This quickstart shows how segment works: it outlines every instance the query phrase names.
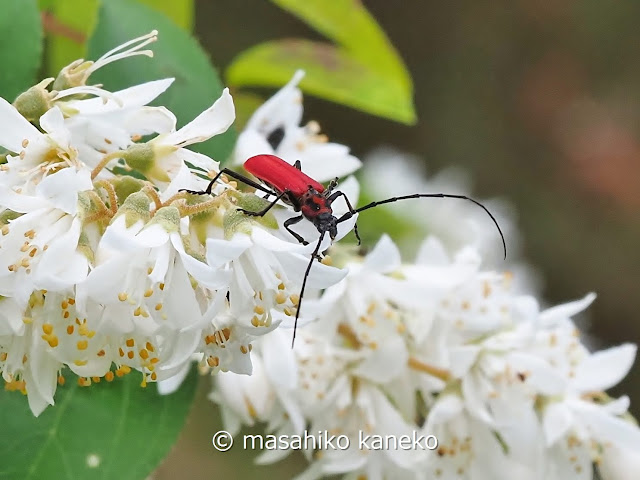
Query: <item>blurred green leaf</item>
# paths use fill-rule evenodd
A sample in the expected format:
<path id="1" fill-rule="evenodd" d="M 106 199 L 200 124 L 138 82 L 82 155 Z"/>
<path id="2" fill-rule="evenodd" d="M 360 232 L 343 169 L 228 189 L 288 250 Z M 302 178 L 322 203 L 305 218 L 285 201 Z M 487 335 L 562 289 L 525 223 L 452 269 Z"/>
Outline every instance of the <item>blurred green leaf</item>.
<path id="1" fill-rule="evenodd" d="M 193 27 L 194 13 L 194 4 L 193 0 L 140 0 L 140 2 L 150 7 L 159 12 L 163 13 L 179 26 L 187 31 L 191 31 Z"/>
<path id="2" fill-rule="evenodd" d="M 384 32 L 375 19 L 364 7 L 360 0 L 306 0 L 302 2 L 298 0 L 271 0 L 276 4 L 294 14 L 316 30 L 346 49 L 350 55 L 375 70 L 383 74 L 391 81 L 399 83 L 410 96 L 412 88 L 410 76 L 397 52 Z"/>
<path id="3" fill-rule="evenodd" d="M 264 103 L 265 99 L 261 96 L 256 94 L 245 92 L 234 93 L 233 97 L 236 113 L 236 118 L 235 125 L 237 129 L 242 129 L 246 124 L 254 112 Z"/>
<path id="4" fill-rule="evenodd" d="M 360 62 L 343 50 L 328 44 L 298 39 L 262 43 L 242 53 L 227 70 L 227 81 L 233 85 L 249 85 L 280 86 L 289 81 L 297 69 L 305 70 L 306 74 L 300 85 L 303 90 L 311 94 L 370 113 L 406 123 L 412 123 L 415 119 L 411 98 L 404 93 L 397 84 L 388 82 L 369 66 Z"/>
<path id="5" fill-rule="evenodd" d="M 89 58 L 97 58 L 105 52 L 125 41 L 147 33 L 156 28 L 159 32 L 159 40 L 148 47 L 154 51 L 154 59 L 137 57 L 125 59 L 111 64 L 100 70 L 92 77 L 92 81 L 103 83 L 107 89 L 114 90 L 125 88 L 142 82 L 169 77 L 175 77 L 175 83 L 154 103 L 168 107 L 178 118 L 180 126 L 186 124 L 211 105 L 221 94 L 223 86 L 219 77 L 205 53 L 193 37 L 170 21 L 166 16 L 132 0 L 109 0 L 104 2 L 100 8 L 97 25 L 88 45 Z M 230 154 L 235 143 L 236 133 L 231 129 L 224 134 L 217 136 L 207 141 L 193 146 L 193 149 L 210 156 L 219 161 L 225 161 Z"/>
<path id="6" fill-rule="evenodd" d="M 304 2 L 289 0 L 272 0 L 278 5 L 294 14 L 337 44 L 333 45 L 299 39 L 265 42 L 240 54 L 229 67 L 226 73 L 229 83 L 238 86 L 278 86 L 288 81 L 295 70 L 300 67 L 308 73 L 301 83 L 301 88 L 308 93 L 342 104 L 411 125 L 416 122 L 411 78 L 403 62 L 383 31 L 366 9 L 356 0 L 308 0 Z"/>
<path id="7" fill-rule="evenodd" d="M 77 59 L 86 57 L 86 47 L 85 40 L 91 33 L 95 25 L 99 4 L 99 0 L 40 0 L 40 8 L 48 13 L 47 21 L 51 27 L 48 32 L 48 70 L 51 76 L 56 76 L 60 69 Z M 192 28 L 194 12 L 193 0 L 140 0 L 156 11 L 166 14 L 176 24 L 188 31 Z"/>
<path id="8" fill-rule="evenodd" d="M 3 39 L 0 43 L 0 91 L 0 96 L 12 102 L 15 97 L 35 83 L 35 76 L 40 64 L 42 49 L 42 41 L 43 37 L 40 16 L 35 0 L 0 0 L 0 29 Z"/>
<path id="9" fill-rule="evenodd" d="M 152 383 L 146 388 L 140 388 L 140 375 L 135 372 L 109 383 L 105 381 L 86 387 L 78 386 L 77 377 L 67 373 L 65 386 L 59 386 L 55 397 L 56 405 L 49 407 L 36 419 L 29 409 L 27 399 L 18 392 L 0 391 L 0 419 L 4 441 L 0 453 L 0 478 L 29 480 L 44 479 L 50 480 L 121 479 L 139 480 L 145 478 L 167 454 L 182 428 L 195 393 L 197 374 L 194 368 L 178 391 L 168 396 L 160 396 Z"/>
<path id="10" fill-rule="evenodd" d="M 95 26 L 99 2 L 95 0 L 52 0 L 48 6 L 45 18 L 48 39 L 47 46 L 47 70 L 51 76 L 55 77 L 63 67 L 78 59 L 86 57 L 86 39 Z"/>

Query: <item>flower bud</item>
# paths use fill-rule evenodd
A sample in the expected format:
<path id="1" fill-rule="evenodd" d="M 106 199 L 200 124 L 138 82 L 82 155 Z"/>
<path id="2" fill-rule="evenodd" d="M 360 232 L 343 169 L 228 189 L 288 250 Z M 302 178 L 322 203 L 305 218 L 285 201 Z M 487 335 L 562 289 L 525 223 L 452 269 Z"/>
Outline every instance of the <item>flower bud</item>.
<path id="1" fill-rule="evenodd" d="M 178 232 L 180 228 L 180 214 L 178 208 L 174 206 L 168 206 L 159 208 L 149 223 L 149 225 L 154 224 L 158 224 L 168 232 Z"/>
<path id="2" fill-rule="evenodd" d="M 52 99 L 55 95 L 55 92 L 49 92 L 46 87 L 50 84 L 52 79 L 49 78 L 42 81 L 36 85 L 31 87 L 26 91 L 17 96 L 13 104 L 21 115 L 31 122 L 37 122 L 41 116 L 49 110 L 52 106 Z"/>
<path id="3" fill-rule="evenodd" d="M 122 156 L 128 166 L 144 175 L 149 179 L 153 179 L 164 182 L 169 182 L 170 178 L 166 172 L 158 164 L 158 160 L 165 154 L 164 149 L 155 148 L 153 144 L 146 143 L 134 144 L 127 149 Z"/>
<path id="4" fill-rule="evenodd" d="M 121 215 L 125 215 L 125 222 L 127 229 L 139 220 L 142 220 L 145 224 L 150 220 L 149 206 L 151 201 L 147 195 L 143 192 L 137 192 L 128 196 L 114 217 L 112 222 Z"/>

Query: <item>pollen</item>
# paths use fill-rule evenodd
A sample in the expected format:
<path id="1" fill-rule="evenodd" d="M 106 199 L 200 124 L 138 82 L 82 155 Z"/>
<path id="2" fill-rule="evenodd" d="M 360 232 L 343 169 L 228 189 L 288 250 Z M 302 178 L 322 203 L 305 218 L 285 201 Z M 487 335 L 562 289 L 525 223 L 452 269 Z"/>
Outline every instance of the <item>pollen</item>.
<path id="1" fill-rule="evenodd" d="M 35 230 L 31 229 L 24 233 L 24 235 L 26 238 L 33 239 L 36 235 L 36 234 Z"/>
<path id="2" fill-rule="evenodd" d="M 254 312 L 259 315 L 263 315 L 265 312 L 265 310 L 263 306 L 258 305 L 254 307 Z"/>
<path id="3" fill-rule="evenodd" d="M 135 355 L 133 351 L 129 351 L 127 354 L 127 356 L 129 359 L 133 359 Z"/>
<path id="4" fill-rule="evenodd" d="M 69 305 L 67 300 L 63 300 L 61 303 L 61 308 L 63 309 L 67 309 Z"/>
<path id="5" fill-rule="evenodd" d="M 131 348 L 132 347 L 135 345 L 135 342 L 133 338 L 130 338 L 126 340 L 126 346 Z"/>
<path id="6" fill-rule="evenodd" d="M 104 376 L 106 381 L 109 382 L 113 381 L 114 377 L 114 375 L 113 371 L 108 371 Z"/>
<path id="7" fill-rule="evenodd" d="M 36 255 L 37 251 L 37 247 L 33 247 L 29 253 L 29 257 L 33 258 Z"/>
<path id="8" fill-rule="evenodd" d="M 300 298 L 301 297 L 297 294 L 293 294 L 289 297 L 294 306 L 298 306 Z"/>
<path id="9" fill-rule="evenodd" d="M 121 357 L 125 357 L 123 356 L 125 355 L 123 350 L 120 346 L 119 350 L 119 354 Z"/>
<path id="10" fill-rule="evenodd" d="M 154 352 L 154 348 L 152 344 L 150 342 L 146 342 L 146 346 L 145 344 L 147 350 L 151 352 Z"/>
<path id="11" fill-rule="evenodd" d="M 160 290 L 164 290 L 165 286 L 165 284 L 163 283 L 159 283 L 158 287 L 159 287 Z"/>
<path id="12" fill-rule="evenodd" d="M 155 381 L 157 380 L 157 375 L 154 371 L 150 376 L 152 380 Z"/>
<path id="13" fill-rule="evenodd" d="M 322 257 L 321 263 L 327 266 L 332 266 L 333 264 L 332 258 L 328 255 L 323 258 Z"/>
<path id="14" fill-rule="evenodd" d="M 77 349 L 80 350 L 86 350 L 88 347 L 88 341 L 86 340 L 82 340 L 77 342 Z"/>
<path id="15" fill-rule="evenodd" d="M 128 296 L 129 295 L 125 292 L 120 292 L 118 295 L 118 299 L 123 302 L 127 300 Z"/>
<path id="16" fill-rule="evenodd" d="M 68 311 L 64 311 L 63 316 L 65 319 L 69 318 L 70 314 L 70 312 Z"/>
<path id="17" fill-rule="evenodd" d="M 134 310 L 133 315 L 136 316 L 140 316 L 142 311 L 140 306 L 139 306 Z"/>
<path id="18" fill-rule="evenodd" d="M 3 225 L 2 229 L 1 230 L 3 236 L 5 236 L 9 234 L 10 230 L 8 225 Z"/>
<path id="19" fill-rule="evenodd" d="M 242 345 L 241 344 L 240 349 L 241 353 L 246 354 L 248 353 L 248 350 L 246 346 Z"/>
<path id="20" fill-rule="evenodd" d="M 88 378 L 83 377 L 79 377 L 78 380 L 78 385 L 82 387 L 87 387 L 91 385 L 91 380 Z"/>
<path id="21" fill-rule="evenodd" d="M 231 330 L 228 328 L 223 328 L 221 331 L 222 334 L 224 335 L 225 341 L 228 341 L 231 335 Z"/>
<path id="22" fill-rule="evenodd" d="M 158 311 L 162 309 L 163 308 L 163 304 L 161 303 L 159 303 L 155 305 L 155 310 Z"/>
<path id="23" fill-rule="evenodd" d="M 84 366 L 89 362 L 86 360 L 75 360 L 74 363 L 77 366 Z"/>
<path id="24" fill-rule="evenodd" d="M 145 349 L 141 349 L 139 352 L 140 357 L 145 360 L 149 358 L 149 354 L 147 350 Z"/>
<path id="25" fill-rule="evenodd" d="M 281 282 L 278 286 L 279 291 L 280 290 L 284 290 L 286 288 L 284 284 L 284 283 Z"/>
<path id="26" fill-rule="evenodd" d="M 285 303 L 287 299 L 286 295 L 282 292 L 278 292 L 278 293 L 276 296 L 276 302 L 277 304 L 281 304 Z"/>
<path id="27" fill-rule="evenodd" d="M 97 352 L 97 356 L 102 357 L 106 354 L 105 350 L 103 349 Z"/>
<path id="28" fill-rule="evenodd" d="M 28 146 L 29 142 L 29 140 L 25 138 L 25 140 L 24 138 L 21 144 L 23 148 L 26 148 Z"/>
<path id="29" fill-rule="evenodd" d="M 147 298 L 152 296 L 153 294 L 153 290 L 151 289 L 147 289 L 144 294 L 145 298 L 146 296 Z"/>
<path id="30" fill-rule="evenodd" d="M 47 324 L 43 324 L 42 329 L 45 334 L 50 335 L 53 331 L 53 325 L 51 324 L 45 323 Z"/>
<path id="31" fill-rule="evenodd" d="M 61 375 L 59 375 L 57 379 L 57 381 L 58 385 L 63 386 L 65 383 L 65 377 Z"/>

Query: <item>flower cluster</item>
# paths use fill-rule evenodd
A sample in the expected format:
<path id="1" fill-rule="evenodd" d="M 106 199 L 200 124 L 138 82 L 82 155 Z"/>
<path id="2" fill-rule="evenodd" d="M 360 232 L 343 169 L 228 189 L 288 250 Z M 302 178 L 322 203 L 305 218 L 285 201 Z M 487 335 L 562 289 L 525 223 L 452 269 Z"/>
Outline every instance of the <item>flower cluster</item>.
<path id="1" fill-rule="evenodd" d="M 300 290 L 319 234 L 309 221 L 296 224 L 297 232 L 311 243 L 302 246 L 283 226 L 291 210 L 277 207 L 260 217 L 243 213 L 260 211 L 270 203 L 222 175 L 207 195 L 201 194 L 220 170 L 218 162 L 187 147 L 227 131 L 236 117 L 228 89 L 207 109 L 179 130 L 172 111 L 147 105 L 168 89 L 174 79 L 161 79 L 114 92 L 86 84 L 95 70 L 119 59 L 153 53 L 142 48 L 156 40 L 156 31 L 115 48 L 95 62 L 79 60 L 20 95 L 12 104 L 0 98 L 0 315 L 0 370 L 7 389 L 23 391 L 35 416 L 54 403 L 55 390 L 70 369 L 83 387 L 137 371 L 143 386 L 156 381 L 162 393 L 177 389 L 194 359 L 202 370 L 215 374 L 211 399 L 220 405 L 228 431 L 263 421 L 271 433 L 291 435 L 322 431 L 349 439 L 348 448 L 306 450 L 311 466 L 298 478 L 307 480 L 341 473 L 347 478 L 465 479 L 591 479 L 594 464 L 604 480 L 626 480 L 627 466 L 639 464 L 640 432 L 628 414 L 629 398 L 611 398 L 606 392 L 629 372 L 637 350 L 630 343 L 593 354 L 583 345 L 573 318 L 593 301 L 594 295 L 546 310 L 508 275 L 481 269 L 490 227 L 451 224 L 451 211 L 422 222 L 452 245 L 430 236 L 422 243 L 414 263 L 402 263 L 398 247 L 386 236 L 364 257 L 352 247 L 335 244 L 310 269 L 295 350 L 290 345 L 290 328 L 300 305 Z M 238 165 L 254 154 L 273 153 L 291 162 L 299 160 L 303 170 L 320 182 L 350 175 L 362 165 L 344 146 L 329 142 L 314 121 L 301 126 L 302 102 L 298 74 L 254 114 L 240 134 L 231 161 Z M 361 441 L 363 436 L 388 438 L 434 436 L 438 445 L 417 444 L 410 448 L 379 448 Z M 360 187 L 353 176 L 341 182 L 341 191 L 355 205 Z M 266 451 L 258 460 L 271 463 L 287 455 L 290 450 Z M 338 240 L 352 229 L 356 216 L 339 224 Z M 331 206 L 337 217 L 348 210 L 342 199 Z M 413 173 L 419 192 L 433 186 Z M 389 182 L 371 182 L 374 191 L 383 192 Z M 472 235 L 476 244 L 451 252 Z"/>
<path id="2" fill-rule="evenodd" d="M 580 300 L 541 311 L 535 297 L 514 293 L 511 276 L 482 270 L 480 257 L 473 247 L 464 248 L 451 260 L 441 243 L 432 236 L 423 243 L 414 264 L 401 264 L 399 250 L 387 236 L 363 259 L 336 245 L 331 257 L 348 269 L 348 275 L 313 303 L 319 319 L 299 332 L 300 342 L 293 351 L 286 348 L 287 340 L 279 330 L 254 342 L 254 374 L 248 378 L 230 373 L 217 376 L 211 398 L 221 406 L 227 429 L 235 433 L 243 423 L 267 422 L 267 429 L 280 436 L 320 431 L 349 438 L 349 449 L 331 448 L 305 452 L 312 464 L 299 478 L 314 479 L 337 473 L 349 478 L 460 479 L 591 479 L 594 462 L 607 476 L 612 464 L 633 462 L 640 445 L 640 430 L 626 418 L 629 398 L 612 399 L 604 392 L 625 377 L 635 359 L 636 347 L 628 344 L 592 354 L 582 343 L 572 317 L 586 308 L 595 297 L 592 293 Z M 417 444 L 405 449 L 392 446 L 397 443 L 367 443 L 366 438 L 397 439 L 404 435 L 408 438 L 433 435 L 438 441 L 433 451 Z M 258 461 L 272 462 L 289 453 L 267 451 Z M 614 474 L 603 479 L 624 479 Z"/>
<path id="3" fill-rule="evenodd" d="M 56 78 L 44 80 L 19 96 L 12 104 L 0 98 L 0 146 L 5 149 L 0 166 L 0 371 L 8 389 L 25 392 L 34 415 L 53 403 L 57 385 L 64 382 L 66 369 L 73 371 L 82 386 L 141 371 L 141 386 L 158 381 L 165 392 L 177 387 L 195 356 L 204 369 L 251 374 L 251 342 L 295 315 L 299 290 L 311 249 L 296 242 L 272 213 L 259 218 L 242 214 L 239 209 L 258 211 L 264 207 L 266 200 L 240 190 L 237 183 L 224 178 L 213 187 L 212 195 L 194 195 L 181 190 L 202 191 L 219 171 L 219 163 L 186 147 L 227 131 L 235 119 L 234 103 L 227 89 L 211 106 L 179 130 L 173 113 L 163 107 L 147 106 L 170 86 L 173 79 L 161 79 L 113 92 L 86 84 L 93 72 L 114 61 L 138 55 L 153 56 L 144 47 L 156 39 L 156 31 L 115 48 L 95 62 L 79 60 L 64 68 Z M 314 142 L 313 154 L 351 161 L 351 168 L 330 174 L 347 174 L 360 163 L 340 146 L 318 141 L 318 131 L 297 127 L 299 112 L 272 117 L 267 104 L 255 116 L 279 119 L 285 140 L 291 137 L 297 149 Z M 308 282 L 323 289 L 339 281 L 347 272 L 318 263 L 312 271 Z M 295 80 L 279 94 L 287 103 L 300 96 Z"/>

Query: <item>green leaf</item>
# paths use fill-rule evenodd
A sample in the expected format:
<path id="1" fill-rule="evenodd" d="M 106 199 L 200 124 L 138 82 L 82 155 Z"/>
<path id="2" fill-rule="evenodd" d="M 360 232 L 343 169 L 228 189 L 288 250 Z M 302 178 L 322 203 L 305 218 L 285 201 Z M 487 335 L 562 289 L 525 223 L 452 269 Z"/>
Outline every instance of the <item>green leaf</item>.
<path id="1" fill-rule="evenodd" d="M 259 95 L 246 92 L 239 92 L 233 95 L 233 99 L 236 112 L 236 118 L 235 125 L 237 129 L 243 129 L 255 111 L 265 102 L 265 98 Z"/>
<path id="2" fill-rule="evenodd" d="M 360 0 L 306 0 L 302 3 L 298 0 L 271 0 L 276 4 L 294 14 L 316 30 L 346 49 L 352 57 L 359 60 L 373 69 L 384 74 L 388 79 L 400 84 L 411 94 L 411 78 L 402 61 L 386 35 L 374 18 L 364 7 Z"/>
<path id="3" fill-rule="evenodd" d="M 13 101 L 16 96 L 35 84 L 35 76 L 39 66 L 42 52 L 42 41 L 43 37 L 40 16 L 35 0 L 0 0 L 0 30 L 3 39 L 0 44 L 0 95 L 9 101 Z"/>
<path id="4" fill-rule="evenodd" d="M 52 77 L 56 77 L 61 69 L 77 59 L 86 58 L 86 39 L 95 26 L 98 8 L 98 0 L 53 0 L 46 11 L 45 23 L 48 27 L 47 32 L 48 39 L 47 48 L 47 70 Z"/>
<path id="5" fill-rule="evenodd" d="M 167 454 L 181 430 L 195 393 L 197 374 L 194 368 L 178 391 L 168 396 L 160 396 L 152 383 L 146 388 L 140 388 L 140 375 L 135 372 L 109 383 L 105 381 L 86 387 L 78 387 L 77 378 L 67 373 L 65 386 L 59 386 L 55 395 L 56 405 L 49 407 L 36 419 L 30 411 L 25 397 L 18 392 L 0 391 L 0 419 L 4 441 L 0 453 L 0 479 L 45 480 L 103 479 L 138 480 L 145 478 Z"/>
<path id="6" fill-rule="evenodd" d="M 126 59 L 110 64 L 91 77 L 92 81 L 103 83 L 108 90 L 122 89 L 142 82 L 169 77 L 176 77 L 175 83 L 154 103 L 168 107 L 178 118 L 180 126 L 187 123 L 212 104 L 220 95 L 223 89 L 222 83 L 206 54 L 193 37 L 169 20 L 166 16 L 132 0 L 107 0 L 100 7 L 97 25 L 88 45 L 89 58 L 96 58 L 121 43 L 155 29 L 159 30 L 159 40 L 148 47 L 154 51 L 154 59 L 138 57 Z M 210 156 L 219 161 L 225 161 L 230 154 L 235 143 L 236 133 L 232 128 L 224 134 L 207 141 L 193 146 L 193 149 Z"/>
<path id="7" fill-rule="evenodd" d="M 304 68 L 308 73 L 300 87 L 310 94 L 411 125 L 416 122 L 411 78 L 402 60 L 379 25 L 358 0 L 306 0 L 302 2 L 294 0 L 271 0 L 276 4 L 292 13 L 336 43 L 336 45 L 307 41 L 302 39 L 266 42 L 244 52 L 237 57 L 226 72 L 228 81 L 233 85 L 244 86 L 266 86 L 283 85 L 297 68 Z"/>
<path id="8" fill-rule="evenodd" d="M 300 85 L 305 92 L 370 113 L 406 123 L 415 122 L 412 101 L 397 83 L 389 82 L 369 66 L 360 62 L 343 50 L 325 43 L 302 40 L 284 40 L 263 43 L 244 52 L 236 59 L 226 72 L 228 82 L 233 85 L 258 86 L 280 86 L 289 81 L 296 69 L 302 69 L 307 72 Z"/>
<path id="9" fill-rule="evenodd" d="M 49 23 L 50 27 L 48 33 L 48 71 L 54 78 L 62 68 L 77 59 L 86 57 L 86 47 L 85 40 L 91 33 L 95 25 L 99 4 L 98 0 L 40 0 L 40 8 L 47 11 L 48 16 L 45 21 Z M 189 32 L 193 24 L 194 8 L 192 0 L 140 0 L 156 11 L 164 13 L 178 25 Z"/>
<path id="10" fill-rule="evenodd" d="M 194 13 L 194 4 L 193 0 L 139 0 L 143 3 L 157 11 L 164 13 L 167 16 L 175 23 L 187 31 L 191 31 L 193 27 Z"/>

